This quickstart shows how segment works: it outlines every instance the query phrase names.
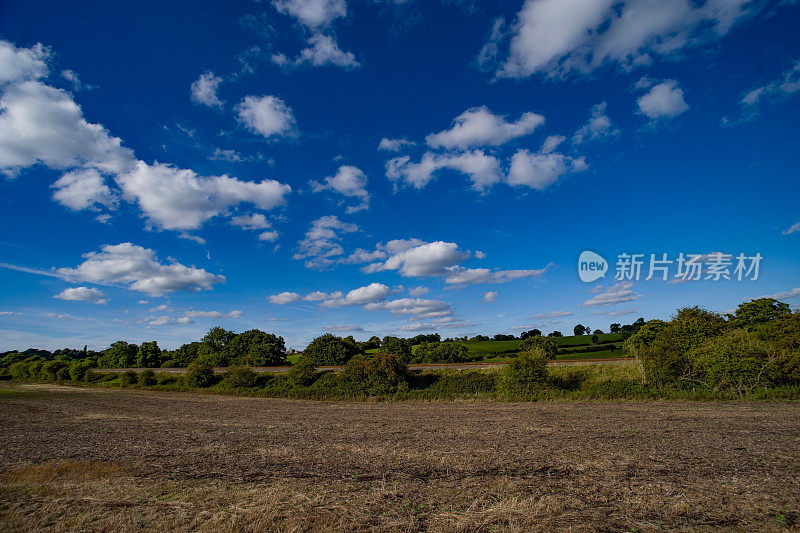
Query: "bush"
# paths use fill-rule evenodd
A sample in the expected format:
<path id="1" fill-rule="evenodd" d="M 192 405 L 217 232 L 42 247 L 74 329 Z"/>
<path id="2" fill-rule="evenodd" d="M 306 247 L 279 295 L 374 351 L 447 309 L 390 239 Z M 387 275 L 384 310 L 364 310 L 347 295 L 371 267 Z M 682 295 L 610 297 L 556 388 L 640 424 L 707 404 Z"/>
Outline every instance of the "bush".
<path id="1" fill-rule="evenodd" d="M 41 377 L 50 381 L 57 381 L 62 378 L 59 377 L 59 372 L 64 369 L 67 369 L 68 365 L 65 361 L 53 360 L 44 363 L 41 368 Z M 69 379 L 68 369 L 67 371 L 67 379 Z"/>
<path id="2" fill-rule="evenodd" d="M 159 373 L 157 376 L 157 385 L 168 385 L 176 383 L 178 380 L 176 377 L 168 373 Z"/>
<path id="3" fill-rule="evenodd" d="M 32 376 L 29 371 L 30 363 L 24 362 L 18 362 L 11 365 L 9 369 L 10 374 L 13 379 L 19 380 L 23 380 L 36 377 L 35 375 Z"/>
<path id="4" fill-rule="evenodd" d="M 234 388 L 249 388 L 254 386 L 257 375 L 250 367 L 244 366 L 237 366 L 229 369 L 222 382 L 227 386 Z"/>
<path id="5" fill-rule="evenodd" d="M 190 364 L 185 375 L 185 382 L 187 386 L 192 387 L 201 388 L 210 386 L 212 384 L 214 377 L 213 366 L 205 359 L 198 359 Z"/>
<path id="6" fill-rule="evenodd" d="M 524 396 L 540 388 L 547 379 L 547 363 L 548 357 L 544 349 L 538 347 L 520 353 L 518 357 L 512 359 L 506 367 L 502 369 L 499 383 L 501 391 L 508 396 Z"/>
<path id="7" fill-rule="evenodd" d="M 127 371 L 122 373 L 121 380 L 121 384 L 126 387 L 134 385 L 138 383 L 138 376 L 136 372 L 132 371 Z"/>
<path id="8" fill-rule="evenodd" d="M 82 360 L 74 361 L 69 368 L 70 377 L 72 381 L 78 382 L 86 380 L 86 377 L 92 367 L 92 361 L 85 359 Z"/>
<path id="9" fill-rule="evenodd" d="M 57 371 L 56 376 L 56 380 L 59 381 L 68 381 L 72 378 L 71 377 L 69 366 L 64 366 Z"/>
<path id="10" fill-rule="evenodd" d="M 361 355 L 356 356 L 350 359 L 340 374 L 339 379 L 346 395 L 380 395 L 391 394 L 408 390 L 408 372 L 405 364 L 392 354 L 378 353 L 368 358 Z"/>
<path id="11" fill-rule="evenodd" d="M 558 342 L 555 336 L 542 337 L 540 336 L 529 336 L 521 343 L 521 351 L 526 352 L 534 350 L 541 350 L 544 355 L 547 359 L 555 359 L 558 352 Z"/>
<path id="12" fill-rule="evenodd" d="M 776 359 L 771 362 L 767 370 L 768 380 L 776 386 L 791 385 L 800 383 L 800 351 L 793 353 L 786 353 L 782 354 Z"/>
<path id="13" fill-rule="evenodd" d="M 141 386 L 154 386 L 157 382 L 154 371 L 147 368 L 138 374 L 137 384 Z"/>
<path id="14" fill-rule="evenodd" d="M 318 376 L 318 374 L 314 360 L 310 357 L 302 356 L 289 370 L 287 373 L 287 378 L 292 385 L 299 386 L 309 386 L 314 383 Z"/>
<path id="15" fill-rule="evenodd" d="M 422 343 L 412 348 L 412 361 L 418 363 L 454 363 L 468 360 L 468 348 L 461 343 L 451 342 L 445 343 L 439 342 L 437 343 Z M 385 351 L 382 347 L 380 351 Z"/>
<path id="16" fill-rule="evenodd" d="M 714 389 L 735 392 L 741 396 L 754 388 L 767 384 L 769 366 L 778 356 L 771 346 L 760 340 L 752 333 L 742 329 L 729 331 L 720 336 L 709 339 L 689 351 L 688 356 L 693 368 L 695 380 L 705 383 L 709 387 Z"/>
<path id="17" fill-rule="evenodd" d="M 312 359 L 318 365 L 343 365 L 352 357 L 360 352 L 358 345 L 353 341 L 352 343 L 349 338 L 342 338 L 328 333 L 314 339 L 303 352 L 303 355 Z"/>

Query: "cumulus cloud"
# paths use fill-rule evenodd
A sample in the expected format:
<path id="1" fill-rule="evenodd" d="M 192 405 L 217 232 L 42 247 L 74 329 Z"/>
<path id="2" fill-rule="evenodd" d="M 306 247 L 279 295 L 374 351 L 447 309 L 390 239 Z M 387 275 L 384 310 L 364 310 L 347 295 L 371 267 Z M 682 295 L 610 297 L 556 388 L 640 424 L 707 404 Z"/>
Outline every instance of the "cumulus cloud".
<path id="1" fill-rule="evenodd" d="M 391 293 L 391 289 L 386 285 L 379 283 L 374 283 L 349 291 L 346 295 L 324 300 L 321 304 L 324 307 L 338 307 L 358 305 L 363 305 L 383 301 Z"/>
<path id="2" fill-rule="evenodd" d="M 222 82 L 222 78 L 215 75 L 211 72 L 206 72 L 191 84 L 191 98 L 193 102 L 210 107 L 222 108 L 223 102 L 218 98 L 217 93 L 219 86 Z"/>
<path id="3" fill-rule="evenodd" d="M 267 211 L 285 203 L 284 196 L 291 191 L 291 187 L 273 180 L 265 180 L 258 182 L 246 182 L 225 175 L 209 177 L 198 176 L 194 171 L 157 163 L 152 165 L 139 161 L 133 170 L 117 177 L 126 199 L 136 202 L 151 222 L 163 229 L 197 229 L 208 219 L 226 212 L 230 208 L 241 203 L 249 203 Z"/>
<path id="4" fill-rule="evenodd" d="M 637 293 L 632 290 L 633 283 L 625 281 L 621 281 L 609 287 L 598 286 L 591 291 L 596 295 L 581 304 L 585 307 L 602 306 L 615 304 L 635 300 L 641 298 L 641 294 Z"/>
<path id="5" fill-rule="evenodd" d="M 653 86 L 650 91 L 637 99 L 638 112 L 653 120 L 675 117 L 689 109 L 689 105 L 685 102 L 683 91 L 675 80 L 668 80 Z"/>
<path id="6" fill-rule="evenodd" d="M 360 66 L 353 53 L 342 51 L 332 36 L 316 33 L 308 38 L 308 47 L 301 50 L 299 55 L 294 62 L 295 65 L 309 64 L 313 66 L 321 66 L 330 65 L 345 68 L 355 68 Z"/>
<path id="7" fill-rule="evenodd" d="M 48 72 L 47 60 L 50 54 L 49 50 L 40 43 L 38 43 L 30 48 L 18 48 L 8 41 L 0 40 L 0 84 L 10 83 L 38 79 L 45 76 Z"/>
<path id="8" fill-rule="evenodd" d="M 95 283 L 118 283 L 128 285 L 130 289 L 155 295 L 184 290 L 196 291 L 211 289 L 213 285 L 226 281 L 224 276 L 211 274 L 203 269 L 186 266 L 177 262 L 165 264 L 158 261 L 155 251 L 126 242 L 115 245 L 103 245 L 100 252 L 91 252 L 83 254 L 84 262 L 74 268 L 60 268 L 55 271 L 64 278 Z"/>
<path id="9" fill-rule="evenodd" d="M 683 0 L 664 2 L 644 0 L 526 0 L 509 32 L 493 32 L 488 44 L 489 58 L 500 55 L 499 51 L 507 46 L 507 57 L 496 73 L 501 77 L 525 77 L 538 73 L 553 76 L 562 76 L 572 72 L 589 72 L 606 63 L 615 63 L 627 69 L 650 63 L 653 56 L 667 56 L 685 47 L 698 45 L 725 36 L 733 26 L 758 10 L 759 3 L 746 0 L 710 0 L 702 3 Z"/>
<path id="10" fill-rule="evenodd" d="M 397 270 L 402 277 L 422 277 L 446 275 L 448 268 L 469 257 L 468 253 L 460 250 L 456 243 L 439 241 L 422 244 L 416 244 L 420 241 L 399 241 L 391 241 L 380 248 L 387 253 L 388 258 L 384 261 L 368 264 L 363 270 L 368 273 L 389 270 Z"/>
<path id="11" fill-rule="evenodd" d="M 295 302 L 301 299 L 301 295 L 297 293 L 288 291 L 268 296 L 269 302 L 278 305 L 284 305 L 290 303 Z"/>
<path id="12" fill-rule="evenodd" d="M 105 179 L 96 169 L 89 168 L 71 171 L 65 174 L 50 186 L 55 189 L 52 199 L 73 210 L 81 210 L 88 209 L 97 210 L 100 205 L 112 209 L 116 206 L 118 198 L 106 184 Z"/>
<path id="13" fill-rule="evenodd" d="M 223 313 L 219 311 L 213 310 L 209 311 L 195 310 L 189 310 L 184 313 L 184 317 L 195 318 L 231 318 L 236 319 L 240 318 L 243 314 L 243 312 L 239 310 L 233 310 L 227 313 Z"/>
<path id="14" fill-rule="evenodd" d="M 573 136 L 573 142 L 577 144 L 602 138 L 615 136 L 619 134 L 620 130 L 614 126 L 606 112 L 607 102 L 603 102 L 592 107 L 591 111 L 591 115 L 587 123 L 580 127 Z"/>
<path id="15" fill-rule="evenodd" d="M 451 316 L 452 312 L 450 304 L 444 301 L 415 298 L 404 298 L 400 299 L 366 304 L 364 308 L 368 310 L 384 310 L 389 311 L 394 314 L 409 315 L 416 319 L 420 319 Z"/>
<path id="16" fill-rule="evenodd" d="M 415 146 L 416 143 L 407 139 L 403 138 L 398 139 L 382 138 L 379 143 L 378 150 L 390 152 L 399 152 L 402 148 L 407 147 Z"/>
<path id="17" fill-rule="evenodd" d="M 460 153 L 435 154 L 431 152 L 426 152 L 418 163 L 411 162 L 410 157 L 406 156 L 390 159 L 386 164 L 386 176 L 393 181 L 402 181 L 418 189 L 425 187 L 433 178 L 434 173 L 442 169 L 449 169 L 459 172 L 468 176 L 472 183 L 472 188 L 476 190 L 484 190 L 503 179 L 500 161 L 492 155 L 488 155 L 479 149 Z"/>
<path id="18" fill-rule="evenodd" d="M 540 269 L 516 270 L 493 270 L 486 268 L 477 268 L 473 269 L 461 267 L 448 267 L 444 283 L 451 285 L 459 285 L 463 286 L 475 284 L 488 283 L 503 283 L 527 277 L 539 276 L 543 274 L 547 271 L 547 267 Z"/>
<path id="19" fill-rule="evenodd" d="M 483 294 L 483 301 L 487 303 L 492 303 L 496 302 L 498 293 L 495 291 L 489 291 Z"/>
<path id="20" fill-rule="evenodd" d="M 240 122 L 253 132 L 261 135 L 266 138 L 291 136 L 296 134 L 296 123 L 294 115 L 290 107 L 282 100 L 275 96 L 246 96 L 235 108 Z"/>
<path id="21" fill-rule="evenodd" d="M 27 81 L 5 86 L 0 101 L 0 170 L 9 177 L 15 177 L 21 169 L 39 164 L 58 170 L 82 167 L 96 169 L 104 173 L 119 173 L 130 167 L 134 160 L 131 150 L 121 146 L 121 139 L 111 136 L 107 130 L 98 124 L 91 124 L 86 121 L 80 108 L 67 92 L 48 86 L 36 81 Z"/>
<path id="22" fill-rule="evenodd" d="M 69 301 L 81 301 L 90 302 L 96 304 L 104 304 L 108 301 L 99 289 L 82 286 L 65 289 L 53 297 Z"/>
<path id="23" fill-rule="evenodd" d="M 422 286 L 417 286 L 419 287 L 414 287 L 409 289 L 408 291 L 409 295 L 413 297 L 417 297 L 422 296 L 430 292 L 430 288 Z"/>
<path id="24" fill-rule="evenodd" d="M 551 135 L 546 138 L 541 147 L 540 152 L 544 154 L 548 154 L 554 151 L 560 145 L 566 140 L 566 137 L 562 135 Z"/>
<path id="25" fill-rule="evenodd" d="M 513 186 L 526 186 L 538 190 L 542 190 L 555 182 L 563 175 L 574 172 L 580 172 L 588 168 L 584 158 L 574 158 L 561 153 L 532 153 L 525 149 L 520 149 L 512 157 L 507 179 L 508 183 Z"/>
<path id="26" fill-rule="evenodd" d="M 347 16 L 347 6 L 345 0 L 273 0 L 273 5 L 278 12 L 294 17 L 302 25 L 312 30 L 330 25 L 332 21 L 338 18 Z"/>
<path id="27" fill-rule="evenodd" d="M 292 257 L 297 260 L 306 259 L 305 266 L 309 268 L 325 268 L 336 262 L 333 258 L 337 258 L 343 254 L 344 250 L 339 242 L 342 238 L 342 234 L 355 232 L 359 230 L 356 224 L 342 222 L 336 216 L 328 215 L 314 221 L 302 240 L 298 244 L 298 251 Z"/>
<path id="28" fill-rule="evenodd" d="M 331 190 L 347 197 L 354 197 L 360 199 L 360 203 L 355 206 L 350 206 L 345 210 L 348 214 L 367 209 L 369 208 L 370 196 L 366 189 L 367 177 L 360 169 L 354 166 L 344 165 L 339 167 L 337 173 L 333 176 L 326 177 L 323 183 L 311 180 L 312 191 L 317 192 Z"/>
<path id="29" fill-rule="evenodd" d="M 187 317 L 174 318 L 167 316 L 160 316 L 162 317 L 151 318 L 146 320 L 145 323 L 148 326 L 152 326 L 156 327 L 161 326 L 178 324 L 185 325 L 194 323 L 193 318 Z"/>
<path id="30" fill-rule="evenodd" d="M 245 230 L 256 230 L 269 228 L 271 226 L 264 215 L 257 212 L 256 214 L 235 216 L 231 218 L 231 225 L 240 227 Z"/>
<path id="31" fill-rule="evenodd" d="M 460 149 L 465 150 L 469 148 L 501 145 L 513 139 L 530 134 L 545 121 L 543 116 L 530 112 L 523 113 L 516 122 L 507 122 L 504 116 L 494 114 L 484 106 L 469 109 L 454 119 L 452 128 L 438 133 L 426 136 L 426 143 L 433 148 Z"/>

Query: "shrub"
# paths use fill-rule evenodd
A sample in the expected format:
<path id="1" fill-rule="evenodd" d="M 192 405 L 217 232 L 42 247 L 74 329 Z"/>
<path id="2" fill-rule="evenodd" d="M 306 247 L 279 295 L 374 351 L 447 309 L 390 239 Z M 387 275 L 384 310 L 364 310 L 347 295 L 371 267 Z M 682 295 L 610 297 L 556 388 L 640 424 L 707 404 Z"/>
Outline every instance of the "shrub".
<path id="1" fill-rule="evenodd" d="M 350 359 L 340 374 L 339 379 L 343 386 L 345 393 L 349 395 L 357 395 L 361 394 L 376 395 L 390 394 L 408 390 L 408 372 L 405 364 L 392 354 L 378 353 L 368 358 L 360 354 Z"/>
<path id="2" fill-rule="evenodd" d="M 121 384 L 126 387 L 134 385 L 138 383 L 138 376 L 136 372 L 132 371 L 127 371 L 122 373 L 121 380 Z"/>
<path id="3" fill-rule="evenodd" d="M 756 387 L 767 384 L 769 365 L 778 357 L 773 347 L 760 340 L 752 333 L 742 329 L 729 331 L 720 336 L 708 339 L 700 345 L 690 350 L 688 356 L 694 371 L 694 378 L 714 389 L 737 392 L 740 396 Z"/>
<path id="4" fill-rule="evenodd" d="M 65 366 L 61 368 L 56 372 L 56 381 L 70 381 L 71 377 L 69 366 Z"/>
<path id="5" fill-rule="evenodd" d="M 352 357 L 360 352 L 359 346 L 348 338 L 342 338 L 328 333 L 314 339 L 303 352 L 303 355 L 312 359 L 318 365 L 340 365 L 344 364 Z"/>
<path id="6" fill-rule="evenodd" d="M 153 370 L 147 369 L 138 374 L 137 384 L 141 386 L 151 386 L 157 383 Z"/>
<path id="7" fill-rule="evenodd" d="M 176 377 L 168 373 L 159 373 L 157 376 L 157 385 L 168 385 L 176 383 L 178 381 Z"/>
<path id="8" fill-rule="evenodd" d="M 87 375 L 93 366 L 91 361 L 86 359 L 82 359 L 84 360 L 73 361 L 69 368 L 69 371 L 71 380 L 77 382 L 86 380 Z"/>
<path id="9" fill-rule="evenodd" d="M 20 380 L 28 379 L 32 377 L 36 377 L 30 374 L 29 369 L 30 364 L 26 362 L 18 362 L 11 365 L 9 369 L 11 375 L 13 379 Z"/>
<path id="10" fill-rule="evenodd" d="M 558 352 L 558 342 L 555 336 L 541 337 L 543 336 L 529 336 L 521 343 L 521 351 L 526 352 L 534 350 L 541 350 L 541 351 L 547 359 L 555 359 Z"/>
<path id="11" fill-rule="evenodd" d="M 169 359 L 165 361 L 160 365 L 160 368 L 177 368 L 180 366 L 176 360 L 174 359 Z"/>
<path id="12" fill-rule="evenodd" d="M 227 386 L 234 388 L 249 388 L 254 386 L 257 377 L 255 372 L 250 367 L 244 366 L 237 366 L 229 369 L 222 382 Z"/>
<path id="13" fill-rule="evenodd" d="M 67 368 L 68 364 L 64 361 L 56 360 L 52 360 L 44 363 L 41 368 L 41 377 L 47 380 L 52 381 L 56 381 L 60 379 L 58 375 L 61 370 Z M 68 369 L 67 371 L 67 379 L 69 378 Z"/>
<path id="14" fill-rule="evenodd" d="M 436 343 L 422 343 L 413 347 L 412 352 L 412 361 L 419 363 L 452 363 L 464 361 L 468 359 L 468 349 L 464 344 L 453 342 L 444 343 L 438 342 Z M 382 347 L 381 351 L 385 351 Z"/>
<path id="15" fill-rule="evenodd" d="M 287 373 L 287 378 L 292 385 L 299 386 L 309 386 L 317 379 L 318 375 L 315 362 L 311 357 L 302 356 L 289 370 Z"/>
<path id="16" fill-rule="evenodd" d="M 385 336 L 380 347 L 382 352 L 395 355 L 399 360 L 408 363 L 412 358 L 412 346 L 410 340 L 391 336 Z"/>
<path id="17" fill-rule="evenodd" d="M 767 370 L 767 377 L 771 383 L 778 386 L 787 385 L 791 385 L 800 383 L 800 351 L 793 353 L 786 353 L 782 354 L 777 358 L 771 362 Z"/>
<path id="18" fill-rule="evenodd" d="M 187 386 L 201 388 L 210 386 L 213 382 L 214 376 L 213 368 L 210 362 L 205 359 L 198 359 L 190 364 L 185 375 L 185 382 Z"/>
<path id="19" fill-rule="evenodd" d="M 538 347 L 520 353 L 518 357 L 512 359 L 506 367 L 502 369 L 499 383 L 501 391 L 508 396 L 526 395 L 541 387 L 547 379 L 547 355 L 544 349 Z"/>

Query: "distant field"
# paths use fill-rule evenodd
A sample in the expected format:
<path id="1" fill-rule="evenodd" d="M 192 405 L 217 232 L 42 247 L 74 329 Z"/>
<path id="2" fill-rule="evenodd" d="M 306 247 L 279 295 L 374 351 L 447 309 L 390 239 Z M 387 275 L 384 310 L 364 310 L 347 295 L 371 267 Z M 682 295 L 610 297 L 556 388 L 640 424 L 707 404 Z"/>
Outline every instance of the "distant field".
<path id="1" fill-rule="evenodd" d="M 80 389 L 56 386 L 6 384 L 14 389 L 0 399 L 0 531 L 426 531 L 443 532 L 582 531 L 794 531 L 800 523 L 798 484 L 800 404 L 793 402 L 706 402 L 656 401 L 500 403 L 468 402 L 319 402 L 147 391 Z"/>

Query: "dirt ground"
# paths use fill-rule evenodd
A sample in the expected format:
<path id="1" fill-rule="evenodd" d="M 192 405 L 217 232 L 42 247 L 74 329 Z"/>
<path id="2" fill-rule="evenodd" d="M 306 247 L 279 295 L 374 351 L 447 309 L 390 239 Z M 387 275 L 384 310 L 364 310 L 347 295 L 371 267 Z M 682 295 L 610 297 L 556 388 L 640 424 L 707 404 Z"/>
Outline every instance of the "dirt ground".
<path id="1" fill-rule="evenodd" d="M 568 402 L 521 404 L 453 402 L 373 403 L 319 402 L 139 391 L 0 384 L 0 531 L 40 530 L 361 531 L 532 531 L 780 530 L 800 528 L 800 403 Z"/>

